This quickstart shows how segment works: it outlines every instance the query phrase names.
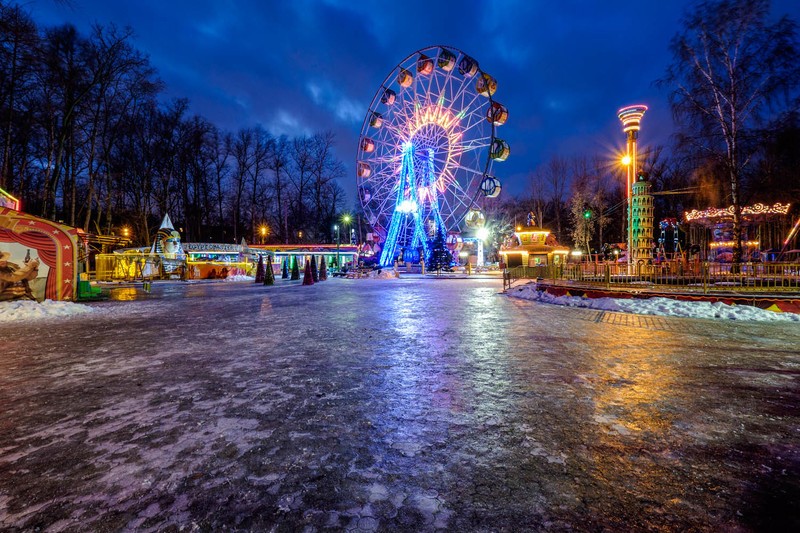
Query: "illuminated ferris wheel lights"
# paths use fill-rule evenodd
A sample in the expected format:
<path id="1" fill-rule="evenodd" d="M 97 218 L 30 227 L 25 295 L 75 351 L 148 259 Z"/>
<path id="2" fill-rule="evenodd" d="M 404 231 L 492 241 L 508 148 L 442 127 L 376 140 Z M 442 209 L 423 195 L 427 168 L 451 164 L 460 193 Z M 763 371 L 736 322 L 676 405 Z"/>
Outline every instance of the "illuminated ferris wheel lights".
<path id="1" fill-rule="evenodd" d="M 505 123 L 508 117 L 508 109 L 491 99 L 498 86 L 496 79 L 482 71 L 476 60 L 457 49 L 436 46 L 421 49 L 400 62 L 378 88 L 362 125 L 357 164 L 359 196 L 367 220 L 382 240 L 381 266 L 389 266 L 401 253 L 413 262 L 427 255 L 430 240 L 436 232 L 459 232 L 466 212 L 472 208 L 478 209 L 477 197 L 494 198 L 500 193 L 499 181 L 491 176 L 492 165 L 508 157 L 510 151 L 507 142 L 495 138 L 496 127 Z"/>

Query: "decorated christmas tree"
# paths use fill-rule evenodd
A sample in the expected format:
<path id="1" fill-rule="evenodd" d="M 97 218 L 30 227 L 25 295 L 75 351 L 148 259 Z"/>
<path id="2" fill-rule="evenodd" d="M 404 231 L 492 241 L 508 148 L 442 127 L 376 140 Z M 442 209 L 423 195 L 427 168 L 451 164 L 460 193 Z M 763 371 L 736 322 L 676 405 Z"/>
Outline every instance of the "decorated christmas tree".
<path id="1" fill-rule="evenodd" d="M 272 265 L 272 261 L 268 261 L 265 267 L 264 277 L 263 284 L 266 285 L 273 285 L 275 281 L 275 278 Z"/>
<path id="2" fill-rule="evenodd" d="M 255 283 L 264 283 L 264 267 L 263 256 L 259 255 L 255 278 Z"/>
<path id="3" fill-rule="evenodd" d="M 312 254 L 310 257 L 310 267 L 313 281 L 315 282 L 319 282 L 318 268 L 317 267 L 315 256 Z"/>
<path id="4" fill-rule="evenodd" d="M 298 262 L 296 257 L 293 257 L 292 259 L 291 276 L 290 280 L 298 280 L 300 279 Z"/>
<path id="5" fill-rule="evenodd" d="M 437 231 L 436 235 L 431 244 L 431 249 L 428 256 L 426 264 L 426 269 L 429 271 L 438 271 L 449 268 L 452 261 L 452 256 L 446 246 L 444 236 L 441 231 Z"/>
<path id="6" fill-rule="evenodd" d="M 288 257 L 284 259 L 282 267 L 282 279 L 287 279 L 289 278 L 289 274 Z"/>
<path id="7" fill-rule="evenodd" d="M 304 285 L 313 285 L 314 283 L 311 266 L 313 263 L 313 261 L 309 261 L 307 260 L 305 264 L 304 275 L 302 283 Z"/>
<path id="8" fill-rule="evenodd" d="M 327 265 L 323 255 L 320 259 L 319 272 L 319 277 L 320 281 L 324 281 L 327 280 Z"/>

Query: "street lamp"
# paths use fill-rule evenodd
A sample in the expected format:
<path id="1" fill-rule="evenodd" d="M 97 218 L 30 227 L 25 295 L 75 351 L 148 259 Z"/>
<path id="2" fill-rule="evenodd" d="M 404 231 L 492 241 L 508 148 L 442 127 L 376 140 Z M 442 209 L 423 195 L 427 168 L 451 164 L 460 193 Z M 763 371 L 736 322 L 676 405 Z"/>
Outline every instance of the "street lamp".
<path id="1" fill-rule="evenodd" d="M 337 272 L 341 272 L 340 259 L 340 238 L 339 225 L 335 223 L 334 228 L 335 229 L 337 236 L 337 247 L 336 258 Z"/>
<path id="2" fill-rule="evenodd" d="M 641 120 L 648 108 L 646 105 L 637 104 L 620 109 L 617 114 L 623 126 L 623 132 L 626 136 L 626 154 L 622 161 L 627 160 L 627 166 L 626 189 L 628 213 L 627 214 L 627 260 L 629 273 L 633 264 L 633 248 L 634 244 L 633 233 L 633 210 L 632 187 L 637 175 L 637 147 Z"/>
<path id="3" fill-rule="evenodd" d="M 350 236 L 351 232 L 347 231 L 349 228 L 352 218 L 350 214 L 348 213 L 344 213 L 341 217 L 341 221 L 345 228 L 346 232 L 346 236 Z"/>
<path id="4" fill-rule="evenodd" d="M 267 226 L 262 224 L 259 229 L 259 231 L 261 238 L 261 244 L 263 245 L 265 241 L 265 239 L 268 234 L 269 230 Z"/>

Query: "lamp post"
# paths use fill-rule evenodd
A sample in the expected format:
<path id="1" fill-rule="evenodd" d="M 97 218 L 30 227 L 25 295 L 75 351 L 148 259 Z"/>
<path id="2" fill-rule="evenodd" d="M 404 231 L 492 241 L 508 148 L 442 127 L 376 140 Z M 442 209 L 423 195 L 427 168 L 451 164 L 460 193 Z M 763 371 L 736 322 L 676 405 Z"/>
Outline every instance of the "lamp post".
<path id="1" fill-rule="evenodd" d="M 261 242 L 262 246 L 265 242 L 265 239 L 268 233 L 268 229 L 266 225 L 261 225 L 259 229 L 259 231 L 261 239 Z"/>
<path id="2" fill-rule="evenodd" d="M 337 235 L 337 247 L 336 258 L 337 272 L 341 272 L 340 257 L 340 238 L 339 225 L 337 224 L 333 226 L 335 230 Z"/>
<path id="3" fill-rule="evenodd" d="M 626 155 L 623 161 L 627 161 L 627 176 L 626 180 L 627 202 L 628 209 L 627 218 L 627 257 L 628 269 L 630 273 L 633 263 L 633 216 L 632 193 L 633 184 L 636 179 L 637 173 L 637 143 L 641 119 L 648 108 L 644 105 L 633 105 L 622 108 L 618 112 L 618 117 L 623 126 L 623 131 L 626 135 Z"/>

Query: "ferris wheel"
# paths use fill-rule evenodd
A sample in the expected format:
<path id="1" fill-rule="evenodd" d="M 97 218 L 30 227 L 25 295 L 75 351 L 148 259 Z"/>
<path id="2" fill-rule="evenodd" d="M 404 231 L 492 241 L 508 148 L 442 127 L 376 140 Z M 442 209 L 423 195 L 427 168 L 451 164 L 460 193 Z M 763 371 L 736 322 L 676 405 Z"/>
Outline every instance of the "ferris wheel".
<path id="1" fill-rule="evenodd" d="M 439 231 L 444 235 L 458 231 L 467 213 L 480 207 L 480 198 L 494 198 L 500 194 L 500 183 L 492 174 L 492 163 L 506 160 L 510 152 L 509 144 L 495 135 L 497 127 L 505 123 L 508 116 L 507 108 L 493 99 L 497 86 L 495 78 L 482 71 L 476 59 L 453 47 L 432 46 L 413 53 L 398 64 L 385 79 L 373 98 L 362 126 L 356 161 L 359 199 L 371 226 L 383 242 L 379 264 L 387 267 L 401 252 L 407 260 L 428 254 L 429 242 Z"/>

